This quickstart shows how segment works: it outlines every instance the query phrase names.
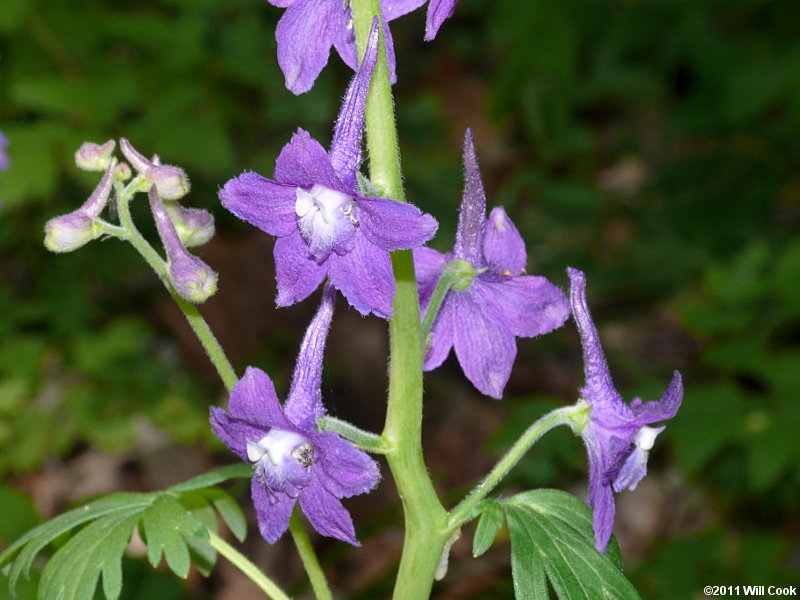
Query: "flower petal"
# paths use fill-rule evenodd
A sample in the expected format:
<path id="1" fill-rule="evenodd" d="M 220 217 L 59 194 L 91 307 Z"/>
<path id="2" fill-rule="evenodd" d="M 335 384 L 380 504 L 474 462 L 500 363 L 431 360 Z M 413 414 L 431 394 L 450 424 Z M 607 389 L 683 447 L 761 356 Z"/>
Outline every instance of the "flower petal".
<path id="1" fill-rule="evenodd" d="M 326 340 L 333 316 L 336 293 L 329 282 L 324 288 L 320 307 L 306 330 L 298 355 L 289 394 L 284 409 L 285 416 L 296 426 L 305 432 L 316 428 L 316 420 L 325 413 L 321 395 L 322 366 Z"/>
<path id="2" fill-rule="evenodd" d="M 341 182 L 333 168 L 329 157 L 324 148 L 303 129 L 298 129 L 288 144 L 284 146 L 276 161 L 275 179 L 280 183 L 297 187 L 310 188 L 317 184 L 352 195 L 352 190 L 348 190 Z"/>
<path id="3" fill-rule="evenodd" d="M 287 306 L 303 300 L 315 290 L 325 277 L 330 259 L 318 263 L 309 256 L 308 247 L 298 231 L 289 235 L 277 239 L 274 248 L 278 294 L 276 301 L 277 306 Z"/>
<path id="4" fill-rule="evenodd" d="M 340 177 L 344 184 L 353 190 L 358 189 L 356 174 L 362 161 L 362 147 L 365 104 L 377 57 L 379 34 L 376 22 L 373 22 L 364 57 L 362 62 L 348 88 L 336 121 L 330 152 L 330 161 L 334 170 Z"/>
<path id="5" fill-rule="evenodd" d="M 483 225 L 482 238 L 482 249 L 485 262 L 491 271 L 506 275 L 517 276 L 525 270 L 527 258 L 525 244 L 519 232 L 502 207 L 497 207 L 492 210 L 488 219 Z"/>
<path id="6" fill-rule="evenodd" d="M 455 244 L 453 253 L 456 258 L 468 261 L 475 268 L 483 268 L 482 246 L 481 242 L 482 226 L 485 220 L 486 199 L 474 147 L 471 129 L 467 128 L 465 135 L 463 158 L 465 173 L 465 187 L 463 193 Z"/>
<path id="7" fill-rule="evenodd" d="M 330 260 L 329 276 L 333 284 L 345 297 L 354 308 L 365 315 L 371 312 L 382 318 L 390 319 L 392 312 L 392 304 L 395 288 L 391 262 L 388 253 L 369 242 L 363 235 L 357 235 L 353 251 L 343 256 L 331 255 Z"/>
<path id="8" fill-rule="evenodd" d="M 224 410 L 218 407 L 210 407 L 210 423 L 213 430 L 220 440 L 243 461 L 249 462 L 247 455 L 247 442 L 260 440 L 267 432 L 267 428 L 257 426 L 253 424 L 233 417 Z"/>
<path id="9" fill-rule="evenodd" d="M 429 341 L 430 345 L 424 359 L 423 368 L 424 371 L 430 371 L 440 366 L 447 357 L 454 344 L 454 332 L 456 327 L 457 317 L 453 309 L 457 302 L 452 301 L 450 295 L 446 296 L 434 321 L 431 330 Z"/>
<path id="10" fill-rule="evenodd" d="M 286 429 L 287 421 L 270 377 L 261 369 L 253 367 L 247 367 L 245 374 L 236 384 L 231 394 L 228 406 L 228 410 L 233 417 L 251 422 L 257 425 Z"/>
<path id="11" fill-rule="evenodd" d="M 392 84 L 396 83 L 396 60 L 392 35 L 388 25 L 388 20 L 383 19 L 383 28 L 384 40 L 386 49 L 387 63 L 390 83 Z"/>
<path id="12" fill-rule="evenodd" d="M 352 12 L 349 7 L 347 10 L 335 13 L 335 17 L 339 20 L 339 24 L 331 32 L 333 44 L 343 61 L 347 65 L 355 72 L 358 68 L 359 61 L 354 28 L 352 25 Z"/>
<path id="13" fill-rule="evenodd" d="M 386 20 L 390 21 L 409 13 L 423 5 L 427 0 L 381 0 L 381 7 L 382 13 Z"/>
<path id="14" fill-rule="evenodd" d="M 401 249 L 409 249 L 421 246 L 433 237 L 438 227 L 438 223 L 431 215 L 424 213 L 416 207 L 410 204 L 382 198 L 362 198 L 358 197 L 356 208 L 356 216 L 359 222 L 361 230 L 368 240 L 383 250 L 391 251 Z"/>
<path id="15" fill-rule="evenodd" d="M 254 172 L 246 172 L 241 175 L 228 181 L 219 193 L 220 200 L 224 207 L 241 219 L 248 222 L 271 235 L 278 236 L 286 235 L 297 227 L 295 209 L 296 198 L 295 187 L 279 184 Z"/>
<path id="16" fill-rule="evenodd" d="M 442 274 L 447 260 L 447 256 L 429 247 L 414 248 L 413 255 L 420 299 L 420 305 L 423 310 L 423 314 L 438 281 Z"/>
<path id="17" fill-rule="evenodd" d="M 602 436 L 595 435 L 591 429 L 594 425 L 590 423 L 584 431 L 583 437 L 587 450 L 589 462 L 589 505 L 593 511 L 593 529 L 595 537 L 595 547 L 599 552 L 604 553 L 612 534 L 615 514 L 615 506 L 612 488 L 606 477 L 607 465 L 605 459 L 607 450 L 602 447 Z"/>
<path id="18" fill-rule="evenodd" d="M 356 448 L 338 435 L 330 432 L 318 432 L 311 437 L 313 443 L 318 447 L 320 457 L 316 472 L 320 481 L 326 490 L 338 498 L 345 498 L 370 492 L 376 486 L 380 479 L 380 474 L 377 463 L 366 453 Z"/>
<path id="19" fill-rule="evenodd" d="M 668 420 L 675 416 L 681 404 L 683 392 L 682 378 L 679 372 L 675 370 L 673 378 L 670 384 L 660 400 L 648 402 L 634 407 L 633 402 L 631 405 L 635 419 L 636 424 L 643 425 Z"/>
<path id="20" fill-rule="evenodd" d="M 449 302 L 457 302 L 451 308 L 458 317 L 458 325 L 454 327 L 454 344 L 457 357 L 466 376 L 478 390 L 487 395 L 499 399 L 508 380 L 516 354 L 516 343 L 513 335 L 492 301 L 492 296 L 474 284 L 462 292 L 450 292 Z"/>
<path id="21" fill-rule="evenodd" d="M 288 528 L 289 519 L 296 500 L 279 491 L 275 492 L 268 490 L 264 484 L 259 481 L 257 477 L 253 477 L 251 484 L 251 493 L 256 512 L 260 532 L 263 538 L 270 543 L 275 543 Z"/>
<path id="22" fill-rule="evenodd" d="M 569 315 L 569 306 L 565 295 L 560 289 L 543 276 L 493 277 L 487 275 L 478 276 L 472 285 L 484 288 L 486 293 L 491 295 L 496 305 L 503 315 L 511 331 L 515 336 L 526 337 L 534 337 L 554 330 L 563 325 Z"/>
<path id="23" fill-rule="evenodd" d="M 324 488 L 320 481 L 316 480 L 300 492 L 300 503 L 304 513 L 316 531 L 325 536 L 336 538 L 356 546 L 360 545 L 355 537 L 354 525 L 348 511 L 344 508 L 339 500 Z"/>
<path id="24" fill-rule="evenodd" d="M 334 28 L 339 24 L 334 14 L 336 10 L 343 10 L 342 3 L 329 0 L 298 0 L 288 8 L 276 26 L 276 38 L 278 45 L 278 62 L 284 74 L 286 87 L 296 95 L 308 91 L 328 61 Z"/>
<path id="25" fill-rule="evenodd" d="M 440 27 L 445 20 L 453 15 L 456 4 L 458 0 L 430 0 L 427 13 L 426 26 L 425 41 L 432 41 L 436 36 Z"/>

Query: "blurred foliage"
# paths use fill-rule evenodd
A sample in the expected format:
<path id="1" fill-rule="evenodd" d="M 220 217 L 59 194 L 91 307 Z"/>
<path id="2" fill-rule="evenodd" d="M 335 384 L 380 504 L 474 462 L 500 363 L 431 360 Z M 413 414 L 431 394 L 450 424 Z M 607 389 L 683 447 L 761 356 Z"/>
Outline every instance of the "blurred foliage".
<path id="1" fill-rule="evenodd" d="M 799 407 L 800 253 L 800 47 L 796 32 L 800 6 L 795 0 L 535 0 L 462 0 L 434 43 L 421 42 L 424 14 L 411 15 L 392 23 L 399 63 L 398 118 L 409 197 L 441 219 L 440 248 L 451 245 L 462 182 L 457 148 L 466 125 L 474 127 L 491 206 L 504 203 L 528 242 L 531 269 L 565 285 L 564 265 L 580 266 L 588 272 L 590 301 L 618 386 L 625 397 L 659 395 L 675 367 L 683 371 L 687 390 L 683 408 L 659 441 L 652 472 L 677 472 L 709 515 L 645 551 L 631 571 L 645 598 L 694 598 L 703 584 L 777 584 L 798 580 L 797 504 L 800 491 Z M 183 444 L 207 439 L 206 412 L 215 391 L 198 381 L 150 312 L 160 285 L 124 244 L 99 242 L 68 256 L 48 256 L 41 247 L 42 225 L 49 217 L 74 209 L 89 192 L 94 180 L 71 165 L 78 144 L 126 135 L 141 149 L 187 169 L 193 181 L 192 204 L 214 209 L 222 238 L 250 231 L 216 208 L 216 191 L 230 176 L 249 168 L 270 175 L 274 158 L 293 130 L 301 125 L 325 143 L 348 73 L 335 56 L 311 92 L 296 98 L 286 91 L 275 58 L 274 28 L 281 11 L 262 2 L 221 2 L 217 0 L 15 0 L 0 3 L 0 128 L 9 136 L 12 168 L 0 178 L 0 473 L 26 473 L 86 446 L 122 450 L 134 448 L 144 422 Z M 554 432 L 515 472 L 510 487 L 567 485 L 585 478 L 583 449 L 567 432 Z M 531 394 L 505 400 L 510 422 L 490 446 L 498 452 L 528 423 L 554 404 L 574 399 L 557 374 L 542 373 Z M 576 338 L 567 332 L 540 342 L 569 368 L 570 390 L 581 385 Z M 294 343 L 281 337 L 285 352 L 269 351 L 274 360 L 292 360 Z M 520 362 L 545 357 L 529 354 L 535 343 L 520 343 Z"/>

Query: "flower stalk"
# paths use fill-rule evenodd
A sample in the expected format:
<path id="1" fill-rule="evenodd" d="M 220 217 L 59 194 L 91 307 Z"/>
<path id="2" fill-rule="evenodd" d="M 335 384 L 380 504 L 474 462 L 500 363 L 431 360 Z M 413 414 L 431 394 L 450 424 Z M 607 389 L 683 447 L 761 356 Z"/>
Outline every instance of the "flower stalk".
<path id="1" fill-rule="evenodd" d="M 422 408 L 423 404 L 422 366 L 423 352 L 416 278 L 411 250 L 392 252 L 391 256 L 396 285 L 392 318 L 389 323 L 390 350 L 389 394 L 386 420 L 382 437 L 386 446 L 386 456 L 403 503 L 405 523 L 405 539 L 393 598 L 406 600 L 423 600 L 429 597 L 440 556 L 448 537 L 446 526 L 447 514 L 435 491 L 423 459 L 421 437 Z M 383 38 L 366 105 L 366 134 L 370 160 L 370 179 L 386 197 L 405 202 L 392 96 Z M 362 55 L 374 17 L 380 18 L 379 0 L 351 0 L 358 49 Z"/>

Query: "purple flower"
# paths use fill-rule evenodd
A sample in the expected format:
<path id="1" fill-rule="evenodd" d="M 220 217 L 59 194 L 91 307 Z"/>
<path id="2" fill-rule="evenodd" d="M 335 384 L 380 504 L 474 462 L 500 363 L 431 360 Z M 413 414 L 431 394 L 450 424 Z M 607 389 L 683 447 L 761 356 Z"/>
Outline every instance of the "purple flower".
<path id="1" fill-rule="evenodd" d="M 380 479 L 377 465 L 370 457 L 334 433 L 318 430 L 316 422 L 324 413 L 320 389 L 324 344 L 333 314 L 335 292 L 327 285 L 320 308 L 306 332 L 299 354 L 288 398 L 283 407 L 278 400 L 272 381 L 263 371 L 250 367 L 232 392 L 227 411 L 211 407 L 211 424 L 218 437 L 243 460 L 255 464 L 251 490 L 261 534 L 270 543 L 277 541 L 286 530 L 292 510 L 297 500 L 311 524 L 320 534 L 358 545 L 350 515 L 342 505 L 340 499 L 370 492 Z"/>
<path id="2" fill-rule="evenodd" d="M 276 27 L 276 38 L 278 45 L 278 62 L 284 74 L 287 88 L 297 95 L 308 91 L 328 61 L 331 46 L 335 47 L 344 62 L 355 70 L 358 66 L 357 52 L 351 8 L 348 0 L 268 0 L 271 4 L 287 9 Z M 387 61 L 392 84 L 396 80 L 393 42 L 387 23 L 420 7 L 427 0 L 381 0 L 381 6 L 384 38 L 386 42 Z M 425 40 L 432 40 L 444 20 L 453 14 L 457 0 L 431 0 L 428 10 Z"/>
<path id="3" fill-rule="evenodd" d="M 614 387 L 595 326 L 588 311 L 585 294 L 585 275 L 580 270 L 569 268 L 571 307 L 582 342 L 586 383 L 580 394 L 592 406 L 589 421 L 581 434 L 588 452 L 590 476 L 589 504 L 594 512 L 595 548 L 604 553 L 612 533 L 615 509 L 613 493 L 628 489 L 633 490 L 646 474 L 648 454 L 658 434 L 663 431 L 664 426 L 654 428 L 647 425 L 668 420 L 676 414 L 682 399 L 683 389 L 680 373 L 676 371 L 669 386 L 660 400 L 644 403 L 637 397 L 629 405 L 624 402 Z"/>
<path id="4" fill-rule="evenodd" d="M 5 135 L 0 130 L 0 171 L 8 170 L 9 162 L 9 157 L 7 151 L 8 141 Z"/>
<path id="5" fill-rule="evenodd" d="M 561 327 L 569 313 L 564 293 L 544 277 L 523 275 L 526 262 L 525 245 L 518 231 L 501 207 L 493 209 L 487 221 L 485 214 L 485 195 L 475 154 L 471 131 L 467 129 L 464 150 L 465 186 L 454 251 L 443 255 L 428 247 L 415 250 L 414 256 L 422 308 L 428 308 L 437 283 L 446 270 L 448 274 L 459 273 L 459 279 L 446 294 L 431 329 L 430 346 L 425 358 L 424 370 L 432 370 L 439 366 L 453 348 L 467 378 L 484 394 L 500 398 L 509 377 L 516 353 L 516 337 L 533 337 Z"/>
<path id="6" fill-rule="evenodd" d="M 373 312 L 380 317 L 390 318 L 395 287 L 388 251 L 419 247 L 432 237 L 437 227 L 436 221 L 412 205 L 381 198 L 364 197 L 359 188 L 357 174 L 362 158 L 361 149 L 364 106 L 376 58 L 378 38 L 377 28 L 374 24 L 363 63 L 350 84 L 337 120 L 329 153 L 304 130 L 300 128 L 278 156 L 273 181 L 250 171 L 227 182 L 219 194 L 222 204 L 235 215 L 277 238 L 274 249 L 278 289 L 277 306 L 286 306 L 302 300 L 317 288 L 326 275 L 352 306 L 363 314 Z"/>

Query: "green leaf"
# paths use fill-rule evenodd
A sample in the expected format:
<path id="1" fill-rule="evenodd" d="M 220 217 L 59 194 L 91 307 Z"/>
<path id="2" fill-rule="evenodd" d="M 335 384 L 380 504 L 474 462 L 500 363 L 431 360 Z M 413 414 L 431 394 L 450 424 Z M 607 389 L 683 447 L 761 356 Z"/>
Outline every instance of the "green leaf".
<path id="1" fill-rule="evenodd" d="M 43 600 L 93 600 L 101 574 L 104 595 L 110 600 L 115 600 L 120 596 L 122 585 L 121 563 L 124 550 L 137 524 L 147 545 L 148 560 L 154 566 L 160 564 L 162 554 L 169 568 L 180 577 L 186 578 L 193 560 L 201 572 L 207 575 L 215 563 L 216 553 L 208 543 L 209 531 L 217 532 L 217 511 L 238 539 L 243 539 L 246 532 L 246 522 L 241 509 L 227 492 L 202 486 L 236 477 L 250 477 L 253 471 L 249 465 L 232 465 L 200 476 L 167 490 L 149 493 L 117 493 L 83 505 L 37 527 L 21 537 L 0 555 L 0 567 L 10 564 L 9 589 L 16 589 L 21 574 L 29 578 L 32 562 L 45 547 L 68 535 L 72 529 L 84 525 L 55 552 L 43 570 L 38 596 Z"/>
<path id="2" fill-rule="evenodd" d="M 205 473 L 180 484 L 167 488 L 173 492 L 184 492 L 213 486 L 225 481 L 236 478 L 248 478 L 252 477 L 253 471 L 253 466 L 245 463 L 239 463 L 231 465 Z"/>
<path id="3" fill-rule="evenodd" d="M 504 521 L 504 514 L 502 506 L 497 501 L 490 499 L 486 499 L 479 507 L 481 514 L 473 540 L 473 557 L 479 557 L 487 551 L 493 542 Z"/>
<path id="4" fill-rule="evenodd" d="M 559 598 L 571 600 L 596 600 L 604 598 L 616 600 L 640 600 L 639 595 L 620 570 L 615 550 L 610 546 L 611 556 L 601 554 L 595 549 L 591 526 L 591 510 L 576 497 L 558 490 L 537 490 L 517 495 L 505 502 L 512 547 L 512 572 L 517 600 L 546 600 L 548 596 L 545 574 Z"/>
<path id="5" fill-rule="evenodd" d="M 191 563 L 189 550 L 184 538 L 187 534 L 202 539 L 208 539 L 208 532 L 201 522 L 188 512 L 173 496 L 162 495 L 143 513 L 142 520 L 144 535 L 147 541 L 147 556 L 152 566 L 156 566 L 160 563 L 162 552 L 170 569 L 181 578 L 187 578 Z"/>

